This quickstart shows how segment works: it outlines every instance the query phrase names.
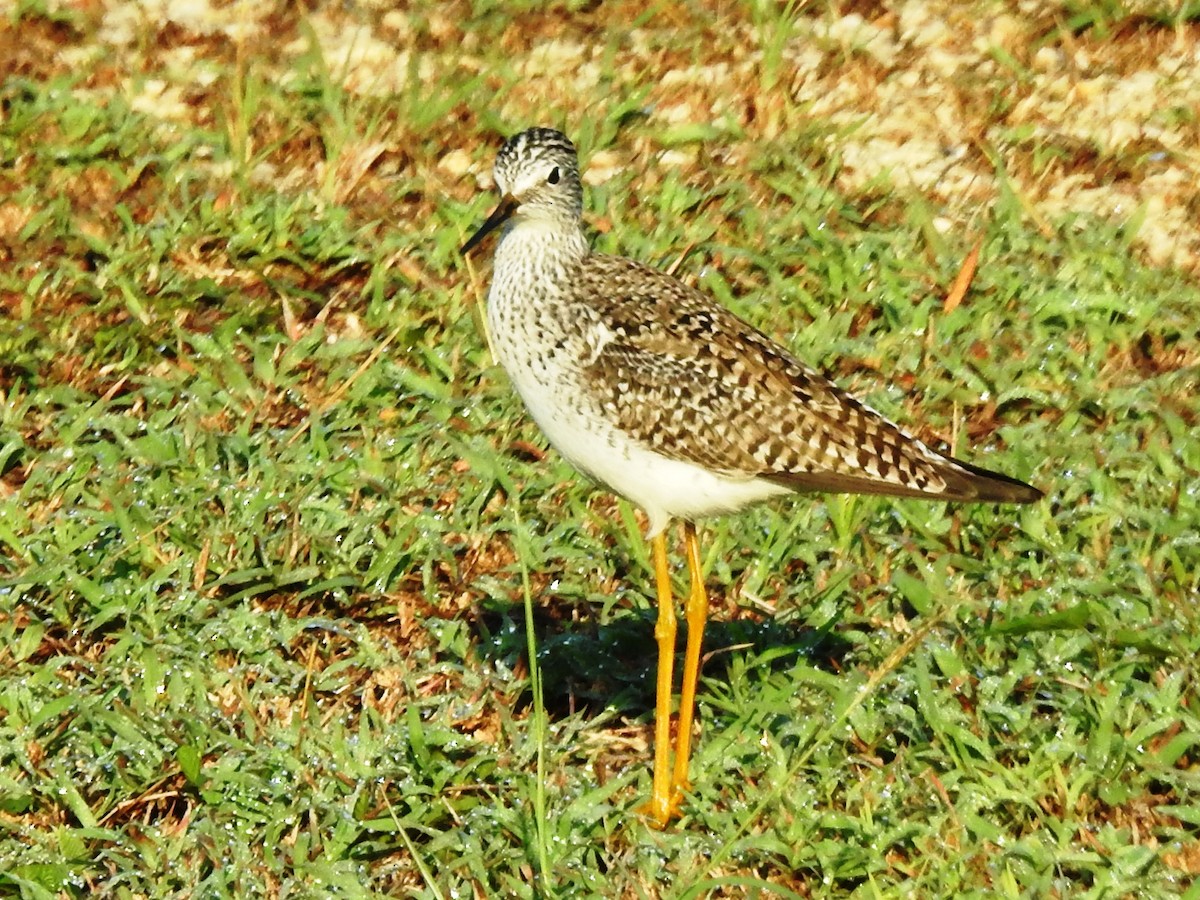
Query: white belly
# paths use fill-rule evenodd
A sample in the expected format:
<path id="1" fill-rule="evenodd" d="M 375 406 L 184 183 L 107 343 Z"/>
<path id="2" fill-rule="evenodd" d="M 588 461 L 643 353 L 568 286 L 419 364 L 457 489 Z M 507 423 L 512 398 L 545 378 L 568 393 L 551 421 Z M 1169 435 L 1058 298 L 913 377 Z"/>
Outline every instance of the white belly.
<path id="1" fill-rule="evenodd" d="M 672 518 L 693 520 L 737 511 L 756 502 L 789 493 L 788 489 L 761 479 L 726 477 L 689 462 L 671 459 L 643 446 L 607 425 L 598 426 L 596 420 L 561 402 L 535 386 L 522 384 L 519 374 L 513 380 L 532 416 L 555 449 L 580 471 L 644 509 L 649 517 L 648 537 L 653 537 L 663 530 Z"/>

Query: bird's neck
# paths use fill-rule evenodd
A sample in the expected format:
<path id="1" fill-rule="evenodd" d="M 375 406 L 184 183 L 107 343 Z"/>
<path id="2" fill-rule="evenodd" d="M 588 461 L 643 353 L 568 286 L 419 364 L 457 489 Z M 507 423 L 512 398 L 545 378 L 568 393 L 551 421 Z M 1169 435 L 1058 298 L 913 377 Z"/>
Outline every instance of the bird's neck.
<path id="1" fill-rule="evenodd" d="M 579 221 L 544 217 L 521 217 L 515 219 L 502 235 L 495 253 L 495 269 L 517 269 L 530 278 L 553 277 L 553 270 L 571 269 L 591 252 Z"/>

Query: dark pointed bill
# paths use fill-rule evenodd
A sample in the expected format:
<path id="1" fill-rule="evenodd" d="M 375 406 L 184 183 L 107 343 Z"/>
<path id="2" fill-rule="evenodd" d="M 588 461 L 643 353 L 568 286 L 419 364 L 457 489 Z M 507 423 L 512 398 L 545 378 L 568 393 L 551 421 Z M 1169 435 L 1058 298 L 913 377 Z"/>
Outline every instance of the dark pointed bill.
<path id="1" fill-rule="evenodd" d="M 514 214 L 518 204 L 513 196 L 505 195 L 496 208 L 488 217 L 475 234 L 462 246 L 461 251 L 464 255 L 468 253 L 478 245 L 488 234 L 501 225 Z"/>

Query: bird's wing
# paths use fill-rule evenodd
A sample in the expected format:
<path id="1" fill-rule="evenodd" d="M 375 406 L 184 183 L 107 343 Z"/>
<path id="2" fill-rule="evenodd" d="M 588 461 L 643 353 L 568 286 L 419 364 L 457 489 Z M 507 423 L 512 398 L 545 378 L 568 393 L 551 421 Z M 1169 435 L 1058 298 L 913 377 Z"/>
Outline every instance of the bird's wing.
<path id="1" fill-rule="evenodd" d="M 616 425 L 645 446 L 667 457 L 688 461 L 733 477 L 766 478 L 798 491 L 831 491 L 966 500 L 1029 501 L 1041 494 L 1021 482 L 958 462 L 928 448 L 708 297 L 668 275 L 623 258 L 593 255 L 583 265 L 578 287 L 599 323 L 597 341 L 589 350 L 588 385 Z"/>

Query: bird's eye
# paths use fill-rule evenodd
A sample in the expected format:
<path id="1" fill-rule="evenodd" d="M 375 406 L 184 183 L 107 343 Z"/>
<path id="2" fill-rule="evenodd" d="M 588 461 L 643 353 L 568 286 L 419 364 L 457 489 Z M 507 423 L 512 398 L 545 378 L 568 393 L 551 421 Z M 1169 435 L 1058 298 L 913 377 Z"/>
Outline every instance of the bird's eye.
<path id="1" fill-rule="evenodd" d="M 558 167 L 554 167 L 549 173 L 547 177 L 548 184 L 558 184 L 560 180 L 560 170 Z"/>

